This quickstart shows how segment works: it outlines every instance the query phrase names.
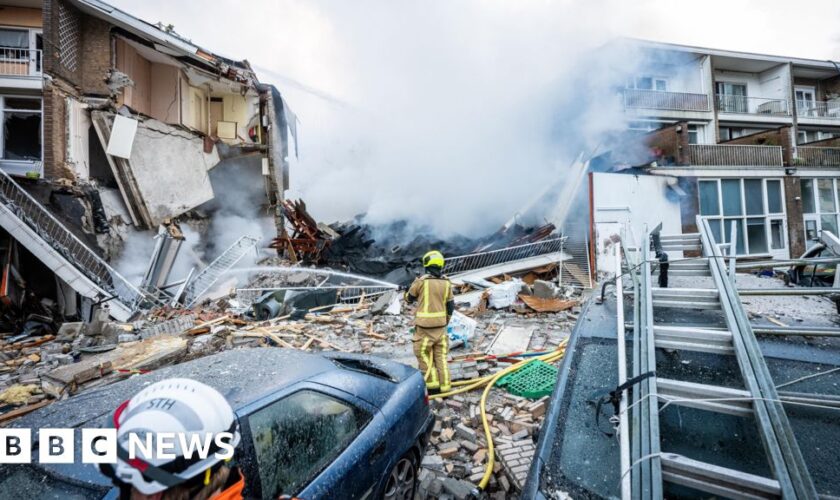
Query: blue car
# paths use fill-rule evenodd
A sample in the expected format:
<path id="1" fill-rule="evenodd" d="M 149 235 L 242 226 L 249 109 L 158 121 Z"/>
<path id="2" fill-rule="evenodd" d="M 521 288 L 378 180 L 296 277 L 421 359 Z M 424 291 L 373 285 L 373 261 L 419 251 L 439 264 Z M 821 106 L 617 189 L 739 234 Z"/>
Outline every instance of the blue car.
<path id="1" fill-rule="evenodd" d="M 173 377 L 193 378 L 214 387 L 228 399 L 239 420 L 242 436 L 236 460 L 246 478 L 246 498 L 276 499 L 283 494 L 304 499 L 331 498 L 413 499 L 418 469 L 434 424 L 421 374 L 411 367 L 379 358 L 343 353 L 311 354 L 293 350 L 267 348 L 234 350 L 165 368 L 59 401 L 14 422 L 13 427 L 32 428 L 33 465 L 0 465 L 0 498 L 118 498 L 118 491 L 94 465 L 80 463 L 81 431 L 76 431 L 75 464 L 38 464 L 38 428 L 103 428 L 116 407 L 150 383 Z"/>

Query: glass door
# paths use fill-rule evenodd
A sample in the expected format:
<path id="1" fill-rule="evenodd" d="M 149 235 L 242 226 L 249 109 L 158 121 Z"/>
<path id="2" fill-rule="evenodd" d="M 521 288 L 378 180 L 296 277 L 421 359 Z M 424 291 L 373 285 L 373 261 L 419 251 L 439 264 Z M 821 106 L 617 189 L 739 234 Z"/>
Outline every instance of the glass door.
<path id="1" fill-rule="evenodd" d="M 716 82 L 716 91 L 718 96 L 719 106 L 719 110 L 723 112 L 736 113 L 747 113 L 748 109 L 746 95 L 746 84 L 738 84 L 726 82 Z"/>
<path id="2" fill-rule="evenodd" d="M 795 98 L 797 111 L 799 112 L 800 116 L 817 116 L 816 102 L 815 97 L 815 91 L 813 87 L 796 87 L 795 92 Z"/>

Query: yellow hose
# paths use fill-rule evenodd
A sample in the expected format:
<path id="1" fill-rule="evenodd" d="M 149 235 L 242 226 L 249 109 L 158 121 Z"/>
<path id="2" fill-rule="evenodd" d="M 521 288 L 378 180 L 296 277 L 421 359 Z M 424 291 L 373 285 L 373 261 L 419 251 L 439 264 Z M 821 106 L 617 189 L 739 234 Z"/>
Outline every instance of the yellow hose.
<path id="1" fill-rule="evenodd" d="M 480 386 L 485 385 L 480 402 L 481 417 L 486 440 L 488 445 L 487 462 L 484 475 L 478 485 L 480 489 L 485 489 L 492 475 L 492 470 L 495 462 L 494 453 L 494 444 L 486 414 L 486 399 L 491 389 L 501 377 L 520 369 L 533 359 L 537 359 L 544 362 L 553 362 L 562 358 L 565 354 L 566 342 L 564 340 L 555 351 L 527 360 L 523 360 L 501 370 L 497 373 L 474 379 L 455 382 L 453 385 L 463 386 L 462 388 L 429 396 L 430 399 L 438 399 L 469 391 Z"/>

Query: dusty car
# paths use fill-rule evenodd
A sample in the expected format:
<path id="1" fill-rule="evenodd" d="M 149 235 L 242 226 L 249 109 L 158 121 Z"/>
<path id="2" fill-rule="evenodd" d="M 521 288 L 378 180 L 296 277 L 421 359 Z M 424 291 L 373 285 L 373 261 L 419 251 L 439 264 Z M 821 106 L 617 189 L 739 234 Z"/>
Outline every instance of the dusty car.
<path id="1" fill-rule="evenodd" d="M 103 428 L 117 406 L 150 383 L 167 378 L 182 377 L 197 379 L 219 390 L 233 406 L 240 424 L 242 439 L 236 459 L 246 478 L 246 498 L 276 498 L 283 494 L 307 499 L 326 498 L 413 498 L 418 468 L 435 420 L 429 408 L 423 378 L 416 369 L 380 358 L 344 353 L 312 354 L 286 349 L 249 349 L 229 351 L 147 373 L 55 403 L 14 422 L 13 427 L 32 429 L 33 464 L 0 466 L 0 498 L 118 498 L 118 491 L 94 465 L 81 463 L 81 431 L 74 432 L 76 461 L 72 464 L 37 464 L 38 428 Z"/>

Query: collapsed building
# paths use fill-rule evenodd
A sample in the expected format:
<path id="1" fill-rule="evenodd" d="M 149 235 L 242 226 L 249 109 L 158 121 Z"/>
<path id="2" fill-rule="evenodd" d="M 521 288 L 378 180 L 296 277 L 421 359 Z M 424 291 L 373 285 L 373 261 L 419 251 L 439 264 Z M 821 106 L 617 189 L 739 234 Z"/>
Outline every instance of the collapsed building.
<path id="1" fill-rule="evenodd" d="M 49 308 L 61 316 L 91 318 L 91 306 L 107 303 L 113 317 L 127 320 L 142 303 L 161 303 L 172 297 L 159 294 L 181 244 L 179 219 L 206 218 L 214 211 L 214 201 L 222 194 L 213 176 L 234 175 L 256 180 L 248 197 L 257 208 L 279 207 L 288 186 L 289 160 L 295 156 L 296 119 L 276 88 L 260 82 L 247 61 L 236 61 L 216 54 L 178 35 L 170 26 L 152 25 L 98 0 L 22 1 L 0 8 L 0 50 L 3 54 L 0 71 L 4 134 L 0 171 L 0 246 L 3 250 L 2 300 L 18 323 L 30 313 L 46 315 Z M 170 241 L 156 254 L 163 262 L 152 262 L 153 276 L 145 276 L 142 290 L 112 267 L 137 233 L 150 240 L 156 234 Z M 281 211 L 275 208 L 276 227 L 281 227 Z M 223 249 L 216 248 L 208 254 L 219 255 Z"/>

